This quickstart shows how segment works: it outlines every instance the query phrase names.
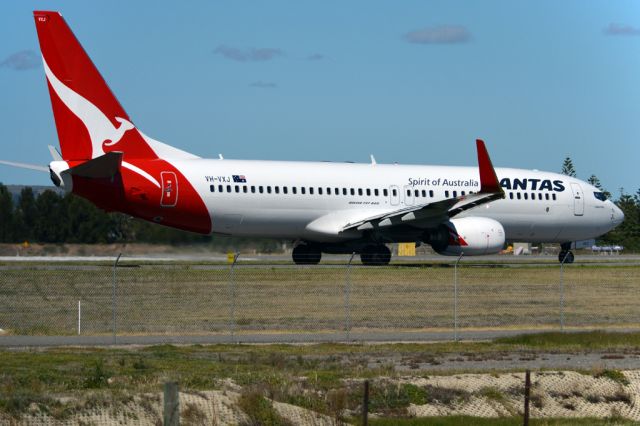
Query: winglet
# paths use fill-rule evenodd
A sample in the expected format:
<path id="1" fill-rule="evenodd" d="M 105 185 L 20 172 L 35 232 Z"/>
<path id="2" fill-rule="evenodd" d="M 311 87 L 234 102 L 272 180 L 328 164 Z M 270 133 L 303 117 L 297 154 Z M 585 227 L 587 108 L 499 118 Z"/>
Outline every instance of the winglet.
<path id="1" fill-rule="evenodd" d="M 483 140 L 478 139 L 476 140 L 477 150 L 479 171 L 481 188 L 479 193 L 504 193 L 501 187 L 490 158 Z"/>

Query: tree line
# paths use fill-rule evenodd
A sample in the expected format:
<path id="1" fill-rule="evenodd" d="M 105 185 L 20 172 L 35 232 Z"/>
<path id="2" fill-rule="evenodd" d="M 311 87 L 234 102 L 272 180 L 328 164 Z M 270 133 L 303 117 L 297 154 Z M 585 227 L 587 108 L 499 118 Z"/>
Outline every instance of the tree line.
<path id="1" fill-rule="evenodd" d="M 84 243 L 88 244 L 111 243 L 130 243 L 134 242 L 160 244 L 208 244 L 221 251 L 243 248 L 253 248 L 262 252 L 279 251 L 282 246 L 282 242 L 271 240 L 206 236 L 157 225 L 119 213 L 107 213 L 80 197 L 67 193 L 63 195 L 53 190 L 46 190 L 36 195 L 31 187 L 24 187 L 15 201 L 13 196 L 6 186 L 0 183 L 0 243 Z"/>

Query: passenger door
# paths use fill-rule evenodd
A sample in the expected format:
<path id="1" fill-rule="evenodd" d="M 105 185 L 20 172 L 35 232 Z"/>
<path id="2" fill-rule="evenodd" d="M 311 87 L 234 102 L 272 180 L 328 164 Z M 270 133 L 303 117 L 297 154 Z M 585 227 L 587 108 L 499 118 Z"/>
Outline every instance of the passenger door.
<path id="1" fill-rule="evenodd" d="M 573 193 L 574 203 L 574 215 L 578 216 L 582 216 L 584 213 L 584 195 L 582 191 L 581 186 L 577 183 L 571 183 L 571 188 Z"/>

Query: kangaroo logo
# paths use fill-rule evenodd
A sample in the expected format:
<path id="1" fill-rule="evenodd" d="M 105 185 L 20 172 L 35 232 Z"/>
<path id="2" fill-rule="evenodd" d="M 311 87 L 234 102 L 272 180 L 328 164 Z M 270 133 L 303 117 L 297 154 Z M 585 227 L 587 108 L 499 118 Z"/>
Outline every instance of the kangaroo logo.
<path id="1" fill-rule="evenodd" d="M 58 96 L 62 101 L 83 123 L 87 129 L 91 141 L 92 149 L 92 159 L 105 154 L 103 145 L 111 147 L 119 142 L 127 131 L 136 128 L 129 120 L 119 117 L 115 117 L 115 121 L 119 122 L 119 127 L 115 127 L 109 118 L 98 108 L 91 102 L 68 87 L 57 78 L 50 69 L 44 57 L 43 58 L 45 73 L 49 82 Z"/>

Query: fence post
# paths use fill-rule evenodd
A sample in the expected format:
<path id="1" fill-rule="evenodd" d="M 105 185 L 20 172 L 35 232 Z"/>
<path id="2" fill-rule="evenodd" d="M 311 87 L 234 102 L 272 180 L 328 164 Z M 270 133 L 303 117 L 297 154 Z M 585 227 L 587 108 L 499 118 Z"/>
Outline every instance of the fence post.
<path id="1" fill-rule="evenodd" d="M 364 386 L 363 400 L 362 413 L 362 422 L 363 426 L 367 426 L 368 424 L 369 399 L 369 381 L 365 379 Z"/>
<path id="2" fill-rule="evenodd" d="M 350 303 L 351 283 L 350 271 L 352 265 L 352 261 L 355 255 L 353 251 L 348 261 L 345 279 L 344 299 L 345 319 L 345 338 L 348 342 L 350 339 L 351 317 Z"/>
<path id="3" fill-rule="evenodd" d="M 565 296 L 564 291 L 564 266 L 565 262 L 568 257 L 568 252 L 563 258 L 560 264 L 560 330 L 564 332 L 564 307 L 565 299 L 564 301 Z"/>
<path id="4" fill-rule="evenodd" d="M 463 256 L 464 252 L 461 252 L 454 265 L 454 313 L 453 311 L 454 317 L 454 342 L 458 342 L 458 274 L 457 276 L 459 262 Z"/>
<path id="5" fill-rule="evenodd" d="M 178 426 L 180 418 L 179 405 L 179 391 L 177 382 L 166 382 L 164 385 L 164 410 L 163 408 L 164 419 L 163 426 Z"/>
<path id="6" fill-rule="evenodd" d="M 119 253 L 115 261 L 113 266 L 112 285 L 112 324 L 113 342 L 114 346 L 117 342 L 117 325 L 116 321 L 117 301 L 117 296 L 116 292 L 117 286 L 116 271 L 119 260 L 121 257 L 122 253 Z"/>
<path id="7" fill-rule="evenodd" d="M 523 425 L 528 426 L 529 424 L 530 410 L 529 412 L 530 404 L 530 391 L 531 385 L 530 374 L 530 370 L 526 370 L 525 377 L 525 386 L 524 393 L 525 391 L 524 400 L 524 414 Z"/>
<path id="8" fill-rule="evenodd" d="M 236 323 L 235 318 L 235 305 L 236 301 L 235 278 L 235 267 L 240 254 L 239 252 L 234 253 L 233 261 L 230 267 L 229 280 L 229 286 L 230 308 L 230 325 L 229 323 L 231 343 L 236 343 L 235 334 L 235 327 Z"/>
<path id="9" fill-rule="evenodd" d="M 79 336 L 81 333 L 81 300 L 78 300 L 78 317 L 77 332 Z"/>

